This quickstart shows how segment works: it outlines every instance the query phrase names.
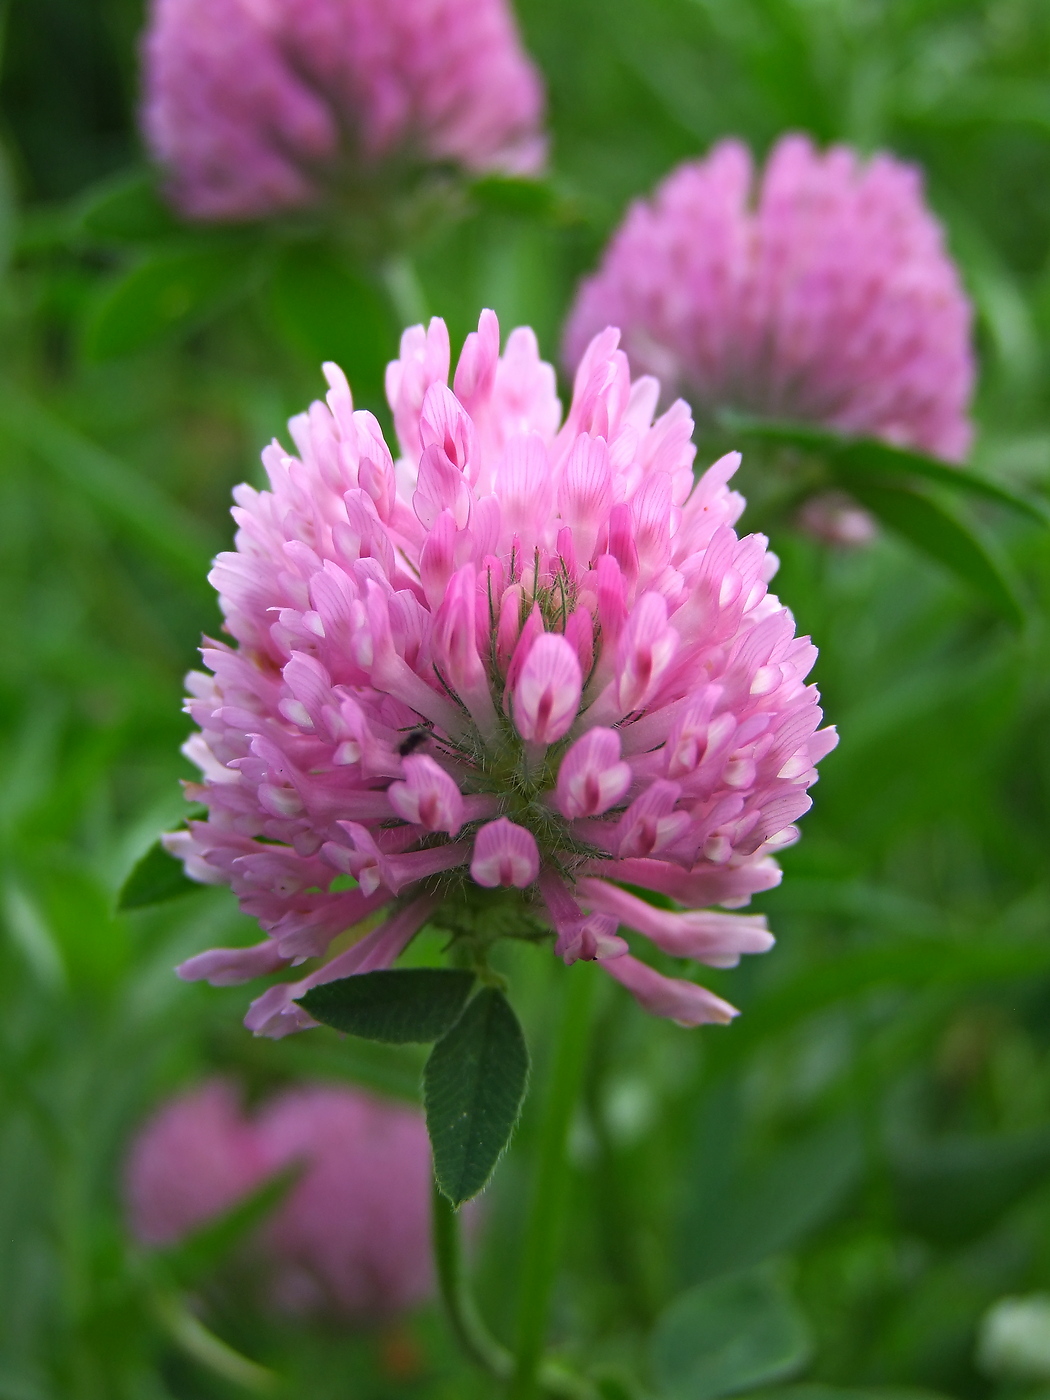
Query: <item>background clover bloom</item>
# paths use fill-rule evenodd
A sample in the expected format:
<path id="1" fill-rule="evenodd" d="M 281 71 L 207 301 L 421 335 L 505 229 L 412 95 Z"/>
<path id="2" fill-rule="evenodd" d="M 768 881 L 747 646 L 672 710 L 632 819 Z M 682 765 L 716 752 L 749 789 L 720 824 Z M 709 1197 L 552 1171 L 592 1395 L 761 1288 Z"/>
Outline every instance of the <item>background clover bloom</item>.
<path id="1" fill-rule="evenodd" d="M 154 157 L 168 173 L 171 197 L 185 215 L 204 220 L 250 219 L 317 202 L 324 192 L 393 157 L 408 163 L 450 163 L 471 170 L 531 171 L 543 162 L 542 84 L 520 43 L 506 0 L 244 0 L 155 0 L 144 46 L 143 130 Z"/>
<path id="2" fill-rule="evenodd" d="M 502 354 L 496 316 L 486 311 L 465 345 L 449 389 L 449 337 L 441 320 L 407 330 L 386 382 L 402 455 L 395 464 L 372 414 L 355 410 L 342 372 L 328 364 L 329 396 L 290 424 L 298 456 L 274 444 L 263 453 L 272 489 L 237 488 L 237 551 L 219 556 L 211 576 L 235 646 L 206 643 L 208 673 L 191 674 L 188 710 L 200 728 L 185 748 L 204 776 L 187 791 L 209 814 L 166 840 L 195 879 L 229 883 L 268 936 L 254 948 L 209 950 L 183 964 L 180 975 L 228 985 L 324 956 L 333 938 L 368 919 L 375 925 L 348 948 L 295 980 L 275 984 L 251 1005 L 246 1025 L 274 1037 L 313 1023 L 295 999 L 321 983 L 389 966 L 428 920 L 449 928 L 478 960 L 500 930 L 539 939 L 552 932 L 562 959 L 595 959 L 652 1011 L 689 1025 L 731 1019 L 734 1008 L 693 982 L 666 977 L 628 952 L 621 924 L 670 954 L 723 968 L 772 945 L 763 917 L 724 913 L 780 880 L 773 852 L 795 839 L 818 761 L 836 742 L 805 679 L 817 653 L 767 586 L 777 564 L 761 535 L 738 539 L 732 527 L 745 502 L 726 485 L 740 459 L 731 453 L 694 481 L 690 410 L 680 400 L 653 421 L 660 387 L 653 378 L 632 379 L 615 330 L 603 331 L 584 352 L 564 424 L 551 367 L 540 360 L 532 331 L 515 329 Z M 666 909 L 627 891 L 626 884 L 654 893 Z"/>
<path id="3" fill-rule="evenodd" d="M 389 1317 L 426 1299 L 434 1287 L 429 1239 L 430 1157 L 425 1125 L 419 1112 L 377 1099 L 359 1090 L 329 1085 L 301 1086 L 277 1095 L 248 1118 L 231 1083 L 217 1078 L 162 1105 L 139 1132 L 131 1146 L 125 1168 L 125 1197 L 129 1226 L 139 1242 L 152 1246 L 170 1245 L 229 1210 L 281 1170 L 299 1164 L 302 1172 L 253 1239 L 252 1249 L 263 1261 L 269 1301 L 291 1313 L 327 1313 L 360 1322 Z"/>
<path id="4" fill-rule="evenodd" d="M 966 454 L 972 431 L 967 414 L 976 371 L 970 338 L 971 312 L 938 225 L 925 206 L 919 171 L 883 153 L 864 163 L 844 145 L 819 154 L 806 138 L 792 134 L 779 140 L 758 180 L 747 148 L 734 139 L 718 144 L 706 159 L 682 164 L 659 187 L 651 202 L 636 201 L 606 250 L 599 270 L 582 284 L 567 326 L 564 357 L 571 366 L 579 363 L 593 334 L 610 324 L 620 326 L 632 364 L 659 375 L 665 384 L 686 391 L 702 418 L 728 407 L 776 418 L 810 421 L 857 435 L 871 435 L 956 462 Z"/>

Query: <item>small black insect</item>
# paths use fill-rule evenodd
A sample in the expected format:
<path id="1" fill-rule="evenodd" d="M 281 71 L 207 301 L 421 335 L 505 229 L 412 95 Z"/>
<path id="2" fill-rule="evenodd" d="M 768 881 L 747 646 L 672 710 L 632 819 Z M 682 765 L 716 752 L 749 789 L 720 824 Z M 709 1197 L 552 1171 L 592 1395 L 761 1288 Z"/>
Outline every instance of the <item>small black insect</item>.
<path id="1" fill-rule="evenodd" d="M 430 731 L 424 728 L 418 728 L 409 732 L 398 746 L 399 755 L 405 757 L 413 753 L 431 737 Z"/>

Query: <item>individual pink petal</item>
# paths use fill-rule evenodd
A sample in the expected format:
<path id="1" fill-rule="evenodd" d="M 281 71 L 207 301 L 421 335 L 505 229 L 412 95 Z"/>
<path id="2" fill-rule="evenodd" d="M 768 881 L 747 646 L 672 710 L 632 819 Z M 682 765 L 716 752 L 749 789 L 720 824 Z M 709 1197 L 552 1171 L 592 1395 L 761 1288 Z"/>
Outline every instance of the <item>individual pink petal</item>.
<path id="1" fill-rule="evenodd" d="M 500 348 L 500 332 L 497 317 L 491 309 L 481 311 L 477 331 L 468 334 L 456 369 L 453 386 L 456 397 L 468 413 L 473 413 L 486 403 L 494 387 Z"/>
<path id="2" fill-rule="evenodd" d="M 667 603 L 658 594 L 650 592 L 643 595 L 632 610 L 617 645 L 615 692 L 620 714 L 627 714 L 643 707 L 654 697 L 674 660 L 679 644 L 678 634 L 668 623 Z"/>
<path id="3" fill-rule="evenodd" d="M 618 956 L 627 952 L 628 944 L 617 935 L 617 920 L 601 913 L 584 914 L 561 876 L 549 869 L 540 876 L 540 884 L 545 903 L 557 935 L 555 952 L 568 966 L 578 960 L 593 960 Z"/>
<path id="4" fill-rule="evenodd" d="M 496 468 L 496 489 L 500 502 L 503 533 L 507 544 L 517 538 L 526 558 L 541 538 L 550 520 L 555 488 L 546 446 L 538 433 L 516 434 L 507 444 Z"/>
<path id="5" fill-rule="evenodd" d="M 539 871 L 539 851 L 534 837 L 530 831 L 503 817 L 481 827 L 476 835 L 470 870 L 475 882 L 487 888 L 515 886 L 524 889 L 535 880 Z"/>
<path id="6" fill-rule="evenodd" d="M 657 907 L 618 887 L 592 878 L 583 878 L 578 883 L 579 897 L 584 907 L 614 917 L 617 921 L 648 937 L 664 951 L 675 956 L 695 959 L 715 967 L 736 967 L 742 954 L 760 954 L 769 951 L 775 941 L 769 932 L 765 915 L 736 915 L 717 911 L 695 910 L 676 912 Z"/>
<path id="7" fill-rule="evenodd" d="M 472 563 L 457 570 L 450 580 L 440 607 L 435 616 L 432 637 L 434 660 L 443 683 L 467 708 L 478 727 L 485 733 L 491 733 L 495 720 L 495 711 L 486 671 L 477 648 L 475 621 L 478 602 L 476 569 Z"/>
<path id="8" fill-rule="evenodd" d="M 628 791 L 633 777 L 630 766 L 620 760 L 621 742 L 619 734 L 613 730 L 599 727 L 588 731 L 570 747 L 560 765 L 556 789 L 558 806 L 564 816 L 571 819 L 601 815 L 618 804 Z"/>
<path id="9" fill-rule="evenodd" d="M 658 779 L 649 785 L 629 806 L 617 825 L 615 840 L 621 857 L 646 857 L 658 854 L 679 840 L 690 827 L 692 820 L 688 812 L 675 809 L 682 790 L 678 784 Z"/>
<path id="10" fill-rule="evenodd" d="M 522 738 L 531 743 L 550 744 L 563 737 L 575 720 L 579 707 L 582 689 L 582 677 L 577 653 L 561 634 L 545 633 L 536 640 L 529 652 L 513 692 L 513 712 L 515 725 Z"/>
<path id="11" fill-rule="evenodd" d="M 464 822 L 464 807 L 462 795 L 454 781 L 442 767 L 427 755 L 410 755 L 403 760 L 405 781 L 392 783 L 386 793 L 394 810 L 403 820 L 424 826 L 429 831 L 443 831 L 454 837 Z"/>
<path id="12" fill-rule="evenodd" d="M 630 992 L 644 1009 L 652 1014 L 671 1020 L 686 1028 L 706 1024 L 728 1024 L 740 1013 L 734 1007 L 706 989 L 683 979 L 668 978 L 628 954 L 600 961 L 601 966 Z"/>
<path id="13" fill-rule="evenodd" d="M 272 973 L 287 965 L 288 959 L 281 954 L 278 944 L 271 938 L 247 948 L 218 948 L 209 950 L 184 961 L 175 968 L 178 975 L 184 981 L 204 980 L 215 986 L 239 985 L 254 978 Z"/>
<path id="14" fill-rule="evenodd" d="M 558 505 L 560 514 L 572 531 L 577 558 L 581 561 L 589 561 L 602 527 L 606 522 L 612 503 L 612 478 L 606 443 L 603 438 L 580 434 L 569 454 L 558 488 Z"/>

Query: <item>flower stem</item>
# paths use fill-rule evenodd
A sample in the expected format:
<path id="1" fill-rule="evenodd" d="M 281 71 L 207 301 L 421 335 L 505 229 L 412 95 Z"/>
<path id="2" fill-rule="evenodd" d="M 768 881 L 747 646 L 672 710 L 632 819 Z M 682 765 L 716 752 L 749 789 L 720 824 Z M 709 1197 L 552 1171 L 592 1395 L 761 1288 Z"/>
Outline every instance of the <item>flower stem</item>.
<path id="1" fill-rule="evenodd" d="M 547 1367 L 541 1367 L 551 1296 L 556 1279 L 569 1181 L 567 1169 L 567 1138 L 583 1079 L 595 980 L 593 968 L 578 963 L 565 973 L 565 991 L 560 1025 L 547 1088 L 547 1102 L 541 1126 L 536 1173 L 524 1244 L 524 1256 L 519 1295 L 517 1344 L 513 1376 L 508 1391 L 509 1400 L 532 1400 L 542 1390 L 548 1389 Z"/>
<path id="2" fill-rule="evenodd" d="M 433 1245 L 440 1290 L 452 1329 L 463 1351 L 478 1366 L 500 1381 L 510 1378 L 513 1367 L 513 1357 L 489 1332 L 477 1309 L 466 1280 L 462 1243 L 457 1212 L 435 1183 L 433 1189 L 432 1219 Z"/>

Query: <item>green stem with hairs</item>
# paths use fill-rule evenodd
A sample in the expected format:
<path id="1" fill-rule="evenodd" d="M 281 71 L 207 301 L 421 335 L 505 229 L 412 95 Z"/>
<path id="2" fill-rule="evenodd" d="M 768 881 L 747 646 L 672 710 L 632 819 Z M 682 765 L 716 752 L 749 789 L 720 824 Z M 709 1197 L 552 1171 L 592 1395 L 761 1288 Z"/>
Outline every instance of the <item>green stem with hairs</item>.
<path id="1" fill-rule="evenodd" d="M 513 1369 L 513 1359 L 510 1353 L 491 1335 L 479 1313 L 467 1283 L 458 1215 L 451 1203 L 440 1190 L 435 1180 L 433 1188 L 432 1219 L 433 1246 L 440 1291 L 453 1332 L 461 1348 L 471 1361 L 500 1381 L 508 1379 Z"/>
<path id="2" fill-rule="evenodd" d="M 565 988 L 561 1018 L 548 1081 L 546 1105 L 540 1131 L 535 1178 L 524 1244 L 524 1256 L 519 1295 L 517 1341 L 513 1374 L 508 1392 L 509 1400 L 533 1400 L 542 1390 L 550 1391 L 551 1372 L 542 1363 L 551 1298 L 557 1274 L 569 1182 L 567 1152 L 570 1127 L 583 1082 L 595 984 L 594 968 L 579 962 L 564 974 Z M 586 1394 L 591 1389 L 573 1378 L 565 1377 L 575 1389 L 567 1393 Z"/>

